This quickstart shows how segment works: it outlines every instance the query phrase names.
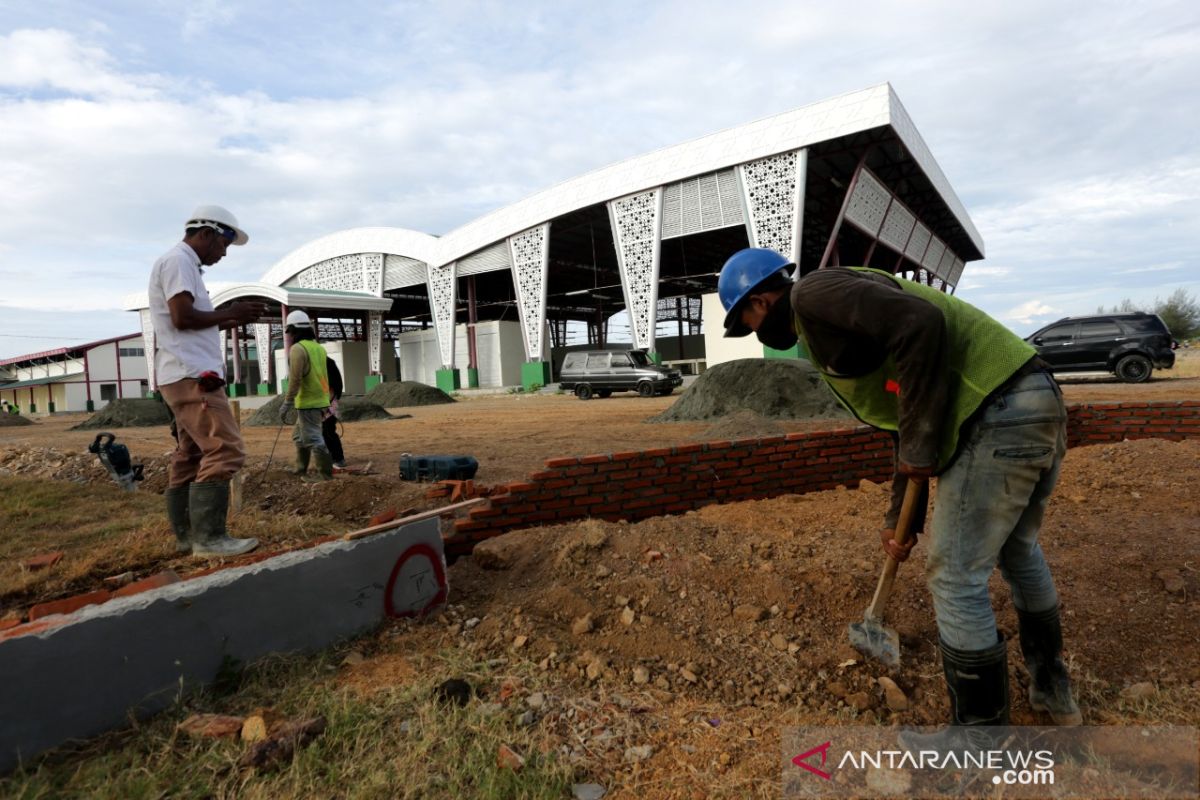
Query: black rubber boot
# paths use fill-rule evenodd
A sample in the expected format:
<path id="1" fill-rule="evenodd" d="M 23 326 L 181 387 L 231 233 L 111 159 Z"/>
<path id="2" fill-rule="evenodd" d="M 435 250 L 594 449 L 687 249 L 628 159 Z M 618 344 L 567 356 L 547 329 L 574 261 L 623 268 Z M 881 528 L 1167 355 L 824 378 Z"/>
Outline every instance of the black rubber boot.
<path id="1" fill-rule="evenodd" d="M 995 733 L 989 728 L 1009 725 L 1010 698 L 1009 694 L 1006 644 L 1002 636 L 992 648 L 979 651 L 958 650 L 940 642 L 944 671 L 951 707 L 951 726 L 927 735 L 907 730 L 898 736 L 901 745 L 911 752 L 926 750 L 989 750 L 995 743 Z"/>
<path id="2" fill-rule="evenodd" d="M 306 474 L 309 466 L 311 454 L 311 449 L 296 444 L 296 462 L 291 474 L 302 476 Z"/>
<path id="3" fill-rule="evenodd" d="M 189 485 L 186 484 L 180 487 L 168 488 L 164 494 L 166 501 L 168 519 L 176 538 L 176 551 L 180 553 L 190 553 L 192 549 L 190 536 L 189 501 Z"/>
<path id="4" fill-rule="evenodd" d="M 328 450 L 315 450 L 313 451 L 316 468 L 316 475 L 309 478 L 307 480 L 318 481 L 331 480 L 333 477 L 333 463 L 331 455 Z"/>
<path id="5" fill-rule="evenodd" d="M 229 537 L 226 530 L 226 518 L 228 510 L 230 491 L 230 482 L 191 483 L 189 501 L 191 538 L 193 554 L 199 556 L 235 556 L 251 551 L 258 546 L 257 538 L 237 539 Z"/>
<path id="6" fill-rule="evenodd" d="M 1036 711 L 1047 712 L 1056 725 L 1075 726 L 1082 724 L 1082 715 L 1072 695 L 1068 672 L 1061 658 L 1063 642 L 1058 605 L 1049 610 L 1040 612 L 1025 612 L 1018 610 L 1020 646 L 1030 676 L 1029 697 L 1032 708 Z"/>

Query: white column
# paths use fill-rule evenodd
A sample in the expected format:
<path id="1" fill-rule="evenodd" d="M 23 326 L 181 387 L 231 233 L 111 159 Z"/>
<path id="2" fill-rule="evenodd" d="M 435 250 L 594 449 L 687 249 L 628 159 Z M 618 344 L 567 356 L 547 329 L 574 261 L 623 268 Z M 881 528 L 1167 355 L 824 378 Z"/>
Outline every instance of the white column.
<path id="1" fill-rule="evenodd" d="M 370 310 L 368 322 L 369 370 L 370 375 L 379 375 L 381 371 L 382 323 L 382 312 Z"/>
<path id="2" fill-rule="evenodd" d="M 437 267 L 429 266 L 427 280 L 430 305 L 442 360 L 442 366 L 446 369 L 453 369 L 455 361 L 454 337 L 455 333 L 456 273 L 456 261 L 449 264 Z"/>
<path id="3" fill-rule="evenodd" d="M 151 391 L 156 390 L 155 373 L 155 346 L 156 340 L 151 313 L 149 309 L 142 309 L 139 314 L 141 323 L 147 369 L 148 384 Z"/>
<path id="4" fill-rule="evenodd" d="M 607 204 L 615 243 L 623 291 L 629 316 L 634 347 L 638 349 L 653 350 L 655 333 L 661 234 L 660 226 L 663 193 L 660 187 L 649 191 L 613 200 Z"/>
<path id="5" fill-rule="evenodd" d="M 273 355 L 271 351 L 271 326 L 267 323 L 255 323 L 254 328 L 257 360 L 259 365 L 259 381 L 271 385 L 271 363 Z"/>
<path id="6" fill-rule="evenodd" d="M 512 272 L 527 362 L 546 360 L 545 326 L 548 274 L 548 249 L 550 224 L 546 223 L 508 238 L 511 257 Z"/>

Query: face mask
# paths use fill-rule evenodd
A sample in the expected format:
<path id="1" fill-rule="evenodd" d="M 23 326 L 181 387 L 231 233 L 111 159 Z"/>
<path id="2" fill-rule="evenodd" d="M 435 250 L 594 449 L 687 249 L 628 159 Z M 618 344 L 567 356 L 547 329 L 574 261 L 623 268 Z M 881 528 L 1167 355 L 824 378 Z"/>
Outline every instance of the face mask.
<path id="1" fill-rule="evenodd" d="M 778 350 L 788 350 L 797 343 L 798 337 L 792 326 L 792 317 L 789 296 L 785 293 L 768 311 L 756 333 L 758 340 L 765 346 Z"/>

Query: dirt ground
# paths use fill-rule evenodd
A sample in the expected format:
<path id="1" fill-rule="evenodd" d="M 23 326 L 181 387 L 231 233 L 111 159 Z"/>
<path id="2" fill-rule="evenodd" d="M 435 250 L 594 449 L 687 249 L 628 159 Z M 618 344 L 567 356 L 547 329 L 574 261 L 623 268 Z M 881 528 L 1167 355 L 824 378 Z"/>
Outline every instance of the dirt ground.
<path id="1" fill-rule="evenodd" d="M 366 658 L 338 673 L 341 684 L 366 695 L 422 680 L 446 648 L 460 648 L 496 670 L 478 683 L 479 701 L 543 729 L 578 771 L 608 786 L 613 797 L 772 796 L 778 792 L 779 739 L 784 726 L 860 722 L 931 724 L 945 719 L 947 703 L 936 651 L 936 629 L 920 556 L 902 566 L 888 616 L 901 635 L 904 663 L 892 672 L 864 661 L 847 643 L 845 626 L 863 615 L 882 562 L 876 535 L 888 487 L 867 483 L 859 488 L 724 505 L 632 524 L 595 521 L 518 531 L 490 541 L 449 569 L 452 607 L 433 620 L 392 624 L 359 644 Z M 1200 443 L 1146 440 L 1070 450 L 1041 537 L 1063 602 L 1066 654 L 1087 724 L 1200 724 L 1200 501 L 1193 487 L 1200 476 Z M 314 520 L 310 535 L 361 525 L 384 507 L 432 505 L 418 488 L 396 482 L 395 467 L 399 453 L 469 453 L 480 459 L 479 481 L 490 484 L 521 479 L 551 457 L 637 449 L 739 435 L 737 422 L 645 424 L 675 399 L 621 397 L 583 402 L 566 395 L 495 395 L 444 405 L 403 409 L 413 418 L 346 425 L 346 450 L 353 463 L 371 463 L 377 475 L 349 475 L 315 488 L 275 469 L 291 450 L 287 432 L 280 436 L 270 473 L 262 472 L 277 431 L 250 428 L 247 499 L 255 525 L 276 516 Z M 67 429 L 80 419 L 65 417 L 0 431 L 0 481 L 56 477 L 55 486 L 74 481 L 91 498 L 120 497 L 83 450 L 92 436 Z M 1067 402 L 1200 399 L 1199 359 L 1188 359 L 1188 368 L 1138 387 L 1083 378 L 1064 382 Z M 117 431 L 137 459 L 149 464 L 138 513 L 153 515 L 171 442 L 164 427 Z M 1045 722 L 1029 709 L 1008 589 L 996 574 L 992 584 L 1000 628 L 1009 638 L 1015 724 Z M 166 550 L 168 533 L 161 521 L 140 524 L 127 538 Z M 41 583 L 0 596 L 10 606 L 65 584 Z M 828 421 L 772 422 L 774 432 L 828 428 Z M 877 680 L 890 676 L 905 697 L 889 706 Z M 748 416 L 743 435 L 762 435 L 762 421 Z M 1145 681 L 1151 692 L 1134 698 L 1125 690 Z M 47 529 L 43 549 L 52 549 L 55 532 Z M 1 565 L 0 582 L 17 579 Z"/>

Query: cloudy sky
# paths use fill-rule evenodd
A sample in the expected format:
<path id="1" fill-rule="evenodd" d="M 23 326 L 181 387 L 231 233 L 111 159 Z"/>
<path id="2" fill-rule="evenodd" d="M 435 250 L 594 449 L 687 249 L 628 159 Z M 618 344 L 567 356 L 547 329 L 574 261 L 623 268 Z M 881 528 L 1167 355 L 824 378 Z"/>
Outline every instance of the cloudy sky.
<path id="1" fill-rule="evenodd" d="M 235 212 L 253 239 L 210 272 L 211 280 L 257 280 L 278 258 L 312 238 L 347 227 L 391 225 L 442 234 L 486 212 L 599 166 L 883 81 L 890 81 L 984 236 L 988 258 L 968 265 L 957 293 L 1025 334 L 1042 322 L 1130 299 L 1147 304 L 1179 287 L 1200 294 L 1200 4 L 1193 2 L 796 2 L 494 2 L 221 2 L 0 0 L 0 358 L 138 329 L 135 316 L 119 311 L 122 297 L 143 288 L 151 262 L 175 240 L 187 212 L 199 202 L 219 202 Z"/>

